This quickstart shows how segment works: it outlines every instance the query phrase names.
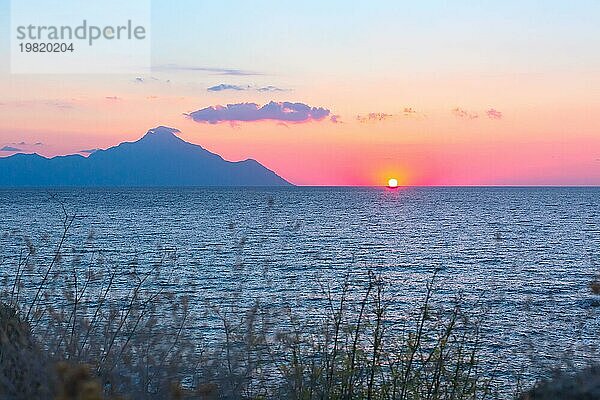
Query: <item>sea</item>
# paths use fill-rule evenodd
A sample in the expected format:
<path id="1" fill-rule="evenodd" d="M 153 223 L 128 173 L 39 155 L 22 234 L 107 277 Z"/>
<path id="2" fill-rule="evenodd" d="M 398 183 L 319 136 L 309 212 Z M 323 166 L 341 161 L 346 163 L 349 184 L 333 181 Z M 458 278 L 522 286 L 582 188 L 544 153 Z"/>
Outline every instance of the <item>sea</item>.
<path id="1" fill-rule="evenodd" d="M 484 357 L 508 374 L 510 369 L 532 367 L 550 369 L 565 362 L 580 365 L 599 361 L 600 331 L 600 299 L 590 289 L 590 284 L 600 273 L 600 188 L 568 187 L 413 187 L 397 188 L 295 187 L 287 188 L 151 188 L 63 189 L 0 189 L 0 252 L 5 272 L 17 262 L 28 242 L 39 248 L 55 248 L 61 236 L 65 214 L 75 216 L 64 247 L 85 252 L 101 252 L 105 263 L 125 269 L 149 269 L 166 253 L 176 253 L 176 261 L 167 266 L 178 278 L 171 284 L 174 291 L 189 296 L 191 307 L 200 309 L 208 303 L 247 302 L 261 301 L 273 305 L 289 305 L 308 314 L 327 290 L 339 290 L 347 279 L 362 282 L 369 271 L 384 279 L 393 311 L 402 316 L 421 305 L 429 282 L 434 279 L 434 297 L 442 306 L 461 301 L 463 307 L 485 315 L 482 332 Z"/>

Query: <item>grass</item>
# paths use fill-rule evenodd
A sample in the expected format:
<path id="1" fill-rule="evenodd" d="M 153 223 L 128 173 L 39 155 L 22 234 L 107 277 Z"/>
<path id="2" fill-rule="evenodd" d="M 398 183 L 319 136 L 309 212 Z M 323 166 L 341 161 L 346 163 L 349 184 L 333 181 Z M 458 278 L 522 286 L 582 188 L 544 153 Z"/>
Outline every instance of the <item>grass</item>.
<path id="1" fill-rule="evenodd" d="M 373 272 L 367 272 L 364 279 L 345 277 L 340 287 L 320 286 L 324 300 L 318 311 L 306 315 L 290 306 L 278 310 L 257 300 L 249 306 L 235 304 L 209 304 L 201 317 L 191 312 L 189 298 L 177 291 L 176 251 L 160 250 L 155 264 L 141 268 L 134 262 L 126 267 L 112 266 L 103 259 L 101 252 L 82 253 L 66 247 L 75 218 L 65 211 L 61 233 L 46 263 L 40 263 L 35 246 L 26 240 L 20 256 L 14 263 L 3 262 L 0 301 L 0 397 L 8 399 L 214 399 L 295 399 L 442 400 L 483 399 L 497 397 L 497 387 L 481 365 L 480 338 L 482 319 L 462 310 L 460 298 L 448 310 L 435 305 L 435 272 L 424 289 L 421 304 L 401 322 L 392 317 L 393 298 L 388 295 L 389 282 Z M 207 339 L 193 327 L 203 315 L 216 321 L 217 332 Z"/>

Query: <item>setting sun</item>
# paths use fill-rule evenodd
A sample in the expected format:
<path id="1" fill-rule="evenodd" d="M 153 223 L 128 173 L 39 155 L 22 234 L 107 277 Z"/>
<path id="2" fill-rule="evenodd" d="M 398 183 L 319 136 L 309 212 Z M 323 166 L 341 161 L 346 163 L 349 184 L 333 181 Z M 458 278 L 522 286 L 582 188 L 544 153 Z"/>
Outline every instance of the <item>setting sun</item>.
<path id="1" fill-rule="evenodd" d="M 390 178 L 388 181 L 388 187 L 390 188 L 394 188 L 398 187 L 398 180 L 394 178 Z"/>

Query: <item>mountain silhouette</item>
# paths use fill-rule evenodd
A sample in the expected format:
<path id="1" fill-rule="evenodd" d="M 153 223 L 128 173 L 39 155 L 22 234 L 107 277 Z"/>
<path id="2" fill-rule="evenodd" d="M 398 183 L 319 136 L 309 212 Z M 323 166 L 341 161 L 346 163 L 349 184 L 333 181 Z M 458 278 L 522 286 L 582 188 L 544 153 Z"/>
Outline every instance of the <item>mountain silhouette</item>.
<path id="1" fill-rule="evenodd" d="M 230 162 L 198 145 L 188 143 L 176 136 L 177 129 L 161 126 L 150 130 L 140 139 L 134 142 L 125 142 L 106 150 L 96 150 L 86 158 L 80 155 L 59 156 L 48 158 L 35 154 L 17 154 L 4 158 L 0 158 L 0 187 L 8 187 L 109 186 L 275 186 L 289 186 L 288 182 L 253 159 L 236 162 Z"/>

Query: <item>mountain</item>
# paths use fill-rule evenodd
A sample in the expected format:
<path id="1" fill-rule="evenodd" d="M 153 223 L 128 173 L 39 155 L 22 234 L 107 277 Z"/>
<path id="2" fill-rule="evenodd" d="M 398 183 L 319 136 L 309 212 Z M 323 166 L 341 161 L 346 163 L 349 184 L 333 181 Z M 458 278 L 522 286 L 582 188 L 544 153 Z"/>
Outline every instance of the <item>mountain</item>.
<path id="1" fill-rule="evenodd" d="M 110 186 L 278 186 L 290 186 L 288 182 L 253 159 L 236 162 L 230 162 L 198 145 L 188 143 L 176 136 L 179 130 L 161 126 L 150 130 L 140 139 L 134 142 L 125 142 L 106 150 L 95 151 L 86 158 L 80 155 L 59 156 L 51 158 L 43 157 L 37 154 L 17 154 L 4 158 L 0 158 L 0 187 Z"/>

